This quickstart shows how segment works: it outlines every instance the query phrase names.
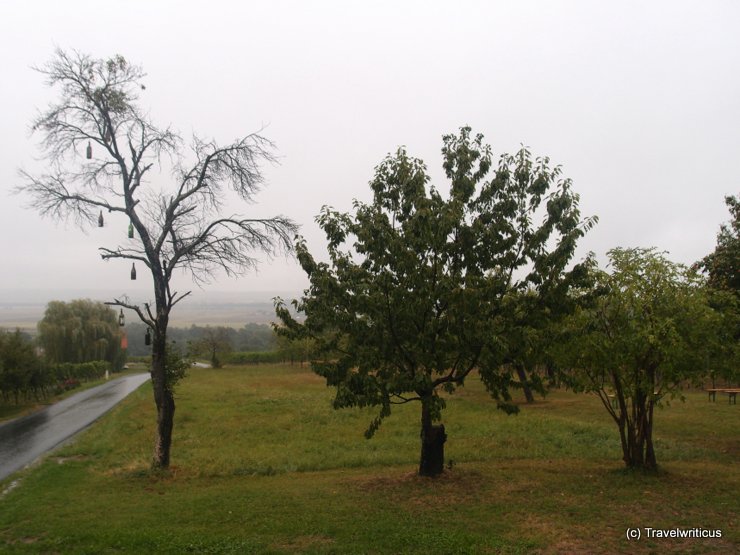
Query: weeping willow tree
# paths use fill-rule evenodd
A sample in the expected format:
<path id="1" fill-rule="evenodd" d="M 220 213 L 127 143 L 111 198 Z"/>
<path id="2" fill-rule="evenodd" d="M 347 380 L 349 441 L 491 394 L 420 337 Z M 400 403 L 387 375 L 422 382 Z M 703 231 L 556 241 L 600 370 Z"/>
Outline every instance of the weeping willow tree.
<path id="1" fill-rule="evenodd" d="M 114 367 L 120 366 L 122 360 L 121 343 L 121 333 L 115 311 L 105 304 L 85 299 L 80 299 L 69 302 L 53 301 L 48 304 L 43 318 L 38 324 L 38 340 L 48 361 L 54 363 L 80 363 L 98 360 L 110 361 Z"/>

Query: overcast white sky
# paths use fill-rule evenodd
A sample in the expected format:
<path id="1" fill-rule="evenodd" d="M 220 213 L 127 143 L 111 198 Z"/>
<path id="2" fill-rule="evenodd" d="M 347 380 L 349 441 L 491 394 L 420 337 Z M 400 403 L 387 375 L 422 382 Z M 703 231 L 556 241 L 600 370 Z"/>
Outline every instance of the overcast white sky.
<path id="1" fill-rule="evenodd" d="M 1 291 L 29 289 L 90 291 L 89 296 L 102 289 L 129 292 L 148 290 L 146 281 L 131 282 L 126 262 L 101 262 L 96 247 L 112 245 L 125 234 L 126 221 L 84 233 L 73 226 L 44 221 L 8 191 L 18 183 L 18 167 L 35 168 L 36 138 L 29 135 L 30 120 L 54 97 L 31 66 L 49 61 L 56 46 L 106 57 L 119 53 L 148 72 L 141 101 L 156 122 L 226 142 L 267 125 L 264 134 L 277 143 L 281 165 L 265 169 L 270 183 L 254 204 L 239 210 L 254 217 L 284 213 L 300 223 L 313 251 L 320 252 L 325 244 L 314 218 L 324 203 L 348 211 L 353 198 L 368 200 L 373 167 L 401 144 L 426 162 L 439 189 L 445 189 L 440 168 L 441 136 L 466 124 L 483 133 L 497 154 L 516 151 L 521 143 L 563 167 L 580 196 L 583 215 L 599 215 L 600 224 L 582 240 L 579 256 L 593 250 L 603 262 L 608 249 L 617 246 L 654 246 L 669 251 L 673 260 L 689 264 L 713 250 L 719 225 L 729 217 L 722 197 L 740 191 L 740 2 L 702 1 L 599 2 L 587 1 L 434 2 L 182 1 L 50 1 L 4 0 L 0 6 L 0 106 L 0 245 L 2 249 Z M 307 280 L 295 262 L 280 260 L 263 265 L 259 273 L 236 280 L 221 279 L 208 289 L 238 292 L 301 292 Z"/>

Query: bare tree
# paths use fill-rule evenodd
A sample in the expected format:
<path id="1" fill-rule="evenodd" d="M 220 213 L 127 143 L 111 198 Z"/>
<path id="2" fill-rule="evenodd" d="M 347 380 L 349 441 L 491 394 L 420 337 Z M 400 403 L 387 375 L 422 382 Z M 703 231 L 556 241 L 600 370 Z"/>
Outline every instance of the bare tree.
<path id="1" fill-rule="evenodd" d="M 60 89 L 59 100 L 37 116 L 32 130 L 41 134 L 43 154 L 52 171 L 38 176 L 21 170 L 24 183 L 15 190 L 31 197 L 31 206 L 44 217 L 73 220 L 82 227 L 103 224 L 103 212 L 124 214 L 130 221 L 129 240 L 116 246 L 99 248 L 103 259 L 122 259 L 148 268 L 154 287 L 154 304 L 137 305 L 124 296 L 107 303 L 131 310 L 152 330 L 152 358 L 151 373 L 157 412 L 157 428 L 153 464 L 157 467 L 168 467 L 175 406 L 171 382 L 168 378 L 166 350 L 170 312 L 177 303 L 191 293 L 171 290 L 170 283 L 175 269 L 184 269 L 198 286 L 209 282 L 219 270 L 234 276 L 256 267 L 255 251 L 271 255 L 288 250 L 298 226 L 284 216 L 256 220 L 237 215 L 224 216 L 224 195 L 229 189 L 249 203 L 264 181 L 259 164 L 274 161 L 273 144 L 257 132 L 223 146 L 194 136 L 188 150 L 180 136 L 172 128 L 158 128 L 138 105 L 138 93 L 144 90 L 142 69 L 119 56 L 104 61 L 76 52 L 57 51 L 51 61 L 37 70 L 46 76 L 48 86 Z M 156 190 L 147 179 L 153 169 L 171 172 L 170 189 Z"/>

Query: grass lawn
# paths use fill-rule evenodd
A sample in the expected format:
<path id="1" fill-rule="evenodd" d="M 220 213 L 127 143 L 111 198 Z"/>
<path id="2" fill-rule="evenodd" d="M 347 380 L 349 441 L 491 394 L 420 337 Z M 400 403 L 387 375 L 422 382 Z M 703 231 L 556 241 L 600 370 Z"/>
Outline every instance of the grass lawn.
<path id="1" fill-rule="evenodd" d="M 617 430 L 595 397 L 557 391 L 510 417 L 496 410 L 477 378 L 449 399 L 443 418 L 448 435 L 446 454 L 453 467 L 435 480 L 415 476 L 419 452 L 419 405 L 400 405 L 369 442 L 361 435 L 374 413 L 369 410 L 332 410 L 332 391 L 307 369 L 278 365 L 217 369 L 193 369 L 179 388 L 171 471 L 162 474 L 149 471 L 155 417 L 150 384 L 145 385 L 78 438 L 35 467 L 0 484 L 0 552 L 7 553 L 595 553 L 731 553 L 740 550 L 738 519 L 740 504 L 740 406 L 707 402 L 704 393 L 688 393 L 686 403 L 674 402 L 656 415 L 657 458 L 662 470 L 655 476 L 623 471 Z M 720 539 L 625 539 L 626 528 L 722 530 Z"/>

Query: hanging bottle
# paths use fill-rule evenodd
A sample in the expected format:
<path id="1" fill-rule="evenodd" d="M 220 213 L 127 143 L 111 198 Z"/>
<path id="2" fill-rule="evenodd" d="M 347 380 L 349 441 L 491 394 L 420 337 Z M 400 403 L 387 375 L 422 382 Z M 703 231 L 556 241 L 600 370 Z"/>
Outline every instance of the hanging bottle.
<path id="1" fill-rule="evenodd" d="M 86 158 L 89 159 L 87 160 L 92 159 L 92 148 L 91 143 L 89 140 L 86 149 Z"/>
<path id="2" fill-rule="evenodd" d="M 118 319 L 119 326 L 124 326 L 125 322 L 124 314 L 121 308 L 120 311 Z"/>
<path id="3" fill-rule="evenodd" d="M 99 214 L 98 223 L 98 227 L 104 227 L 104 220 L 102 212 L 102 209 Z"/>
<path id="4" fill-rule="evenodd" d="M 151 331 L 149 327 L 147 327 L 145 335 L 145 345 L 147 346 L 151 345 Z"/>
<path id="5" fill-rule="evenodd" d="M 130 221 L 128 229 L 128 237 L 131 239 L 135 238 L 134 237 L 134 227 L 132 223 Z"/>
<path id="6" fill-rule="evenodd" d="M 110 127 L 106 125 L 106 128 L 105 135 L 104 139 L 106 143 L 110 143 L 112 139 L 112 135 L 111 132 Z"/>
<path id="7" fill-rule="evenodd" d="M 132 267 L 130 277 L 131 275 L 131 280 L 136 280 L 136 274 L 135 263 L 132 263 Z"/>

